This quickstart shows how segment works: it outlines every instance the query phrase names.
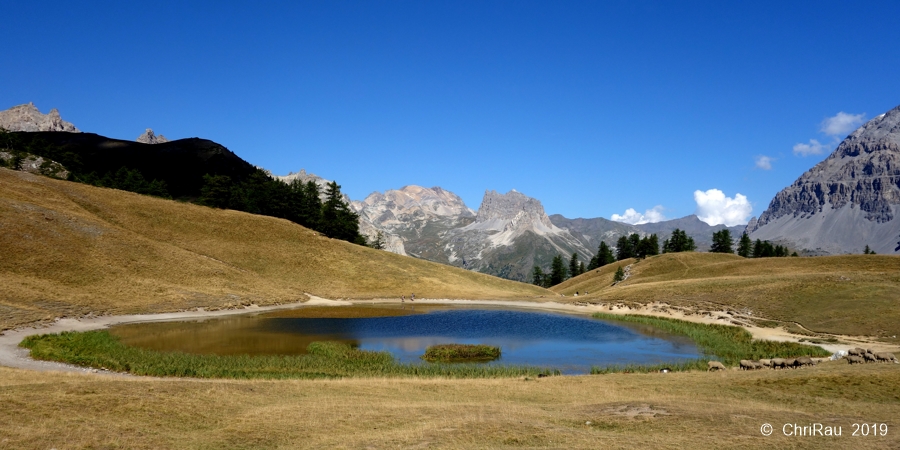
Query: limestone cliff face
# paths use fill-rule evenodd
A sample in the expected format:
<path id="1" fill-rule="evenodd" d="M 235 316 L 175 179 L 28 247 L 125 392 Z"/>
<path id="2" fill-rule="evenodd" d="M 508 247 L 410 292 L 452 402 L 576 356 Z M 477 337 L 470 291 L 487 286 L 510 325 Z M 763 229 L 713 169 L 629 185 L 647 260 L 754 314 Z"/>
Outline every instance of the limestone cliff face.
<path id="1" fill-rule="evenodd" d="M 533 266 L 537 265 L 547 268 L 555 255 L 562 254 L 568 259 L 574 251 L 587 261 L 593 254 L 568 232 L 553 225 L 540 202 L 516 191 L 501 195 L 495 191 L 487 191 L 477 213 L 468 208 L 460 197 L 439 187 L 406 186 L 400 189 L 371 194 L 365 200 L 352 202 L 352 207 L 360 216 L 360 230 L 371 239 L 380 231 L 385 239 L 387 250 L 416 257 L 516 280 L 527 281 Z"/>
<path id="2" fill-rule="evenodd" d="M 794 183 L 777 194 L 765 212 L 748 226 L 751 237 L 789 242 L 808 250 L 818 250 L 828 253 L 859 253 L 866 244 L 880 253 L 893 253 L 900 238 L 900 139 L 900 106 L 871 120 L 848 136 L 831 155 L 805 173 Z"/>
<path id="3" fill-rule="evenodd" d="M 582 261 L 589 261 L 594 252 L 587 248 L 567 230 L 555 226 L 545 212 L 541 202 L 514 190 L 502 195 L 494 191 L 487 191 L 473 223 L 451 231 L 446 236 L 444 249 L 449 263 L 519 281 L 528 281 L 534 264 L 546 268 L 554 256 L 561 254 L 567 259 L 574 253 L 578 253 Z"/>
<path id="4" fill-rule="evenodd" d="M 383 193 L 376 192 L 369 195 L 365 200 L 352 202 L 351 206 L 360 216 L 360 230 L 372 241 L 380 230 L 386 242 L 386 249 L 395 253 L 420 257 L 441 262 L 446 262 L 442 256 L 440 240 L 443 233 L 448 230 L 468 224 L 476 214 L 465 205 L 460 197 L 439 187 L 427 188 L 411 185 L 397 190 L 389 190 Z"/>
<path id="5" fill-rule="evenodd" d="M 72 123 L 62 120 L 57 109 L 53 109 L 47 114 L 42 114 L 33 103 L 15 106 L 5 111 L 0 111 L 0 127 L 9 131 L 23 131 L 28 132 L 51 131 L 71 132 L 78 133 L 80 132 Z"/>

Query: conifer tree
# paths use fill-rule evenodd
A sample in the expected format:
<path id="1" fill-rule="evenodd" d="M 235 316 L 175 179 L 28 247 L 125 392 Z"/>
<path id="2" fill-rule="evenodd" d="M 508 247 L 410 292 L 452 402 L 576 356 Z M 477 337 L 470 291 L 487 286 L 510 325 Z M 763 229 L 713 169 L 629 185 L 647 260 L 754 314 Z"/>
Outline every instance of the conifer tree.
<path id="1" fill-rule="evenodd" d="M 375 238 L 371 245 L 372 249 L 382 250 L 385 248 L 384 241 L 384 239 L 382 231 L 377 231 Z"/>
<path id="2" fill-rule="evenodd" d="M 360 243 L 361 239 L 358 229 L 358 215 L 350 209 L 348 204 L 344 201 L 341 194 L 340 187 L 336 182 L 332 181 L 326 186 L 326 200 L 322 207 L 322 218 L 321 231 L 328 237 L 345 240 L 351 242 Z"/>
<path id="3" fill-rule="evenodd" d="M 616 260 L 615 256 L 609 247 L 605 242 L 601 241 L 599 245 L 597 254 L 593 257 L 588 267 L 588 270 L 592 270 L 613 262 Z"/>
<path id="4" fill-rule="evenodd" d="M 569 266 L 568 271 L 571 277 L 579 276 L 579 261 L 577 253 L 573 253 L 569 262 Z"/>
<path id="5" fill-rule="evenodd" d="M 301 195 L 300 209 L 298 212 L 299 223 L 307 228 L 318 229 L 320 225 L 322 217 L 322 203 L 318 186 L 314 181 L 310 180 L 303 187 Z"/>
<path id="6" fill-rule="evenodd" d="M 532 277 L 532 284 L 539 286 L 545 286 L 545 280 L 546 276 L 542 270 L 539 266 L 535 265 L 533 268 Z"/>
<path id="7" fill-rule="evenodd" d="M 583 274 L 586 272 L 586 268 L 584 263 L 583 261 L 579 263 L 579 275 Z"/>
<path id="8" fill-rule="evenodd" d="M 634 249 L 631 244 L 631 240 L 626 236 L 622 236 L 617 240 L 616 249 L 616 260 L 620 261 L 625 259 L 634 257 Z"/>
<path id="9" fill-rule="evenodd" d="M 551 265 L 550 282 L 550 286 L 554 286 L 561 283 L 566 280 L 567 276 L 567 270 L 562 255 L 558 255 L 553 258 Z"/>
<path id="10" fill-rule="evenodd" d="M 613 278 L 614 283 L 620 282 L 624 280 L 624 272 L 623 267 L 619 266 L 616 271 L 614 275 L 614 280 Z"/>
<path id="11" fill-rule="evenodd" d="M 742 235 L 740 239 L 738 247 L 737 254 L 742 257 L 747 258 L 751 257 L 752 247 L 753 244 L 746 231 Z"/>
<path id="12" fill-rule="evenodd" d="M 727 228 L 713 233 L 712 240 L 712 245 L 709 252 L 718 253 L 733 253 L 731 233 Z"/>
<path id="13" fill-rule="evenodd" d="M 676 228 L 669 239 L 665 240 L 663 246 L 663 253 L 670 253 L 692 251 L 696 250 L 696 245 L 693 238 L 689 237 L 686 232 Z"/>
<path id="14" fill-rule="evenodd" d="M 639 258 L 644 258 L 648 256 L 659 255 L 659 244 L 657 234 L 651 234 L 650 236 L 641 238 L 635 252 L 635 256 Z M 631 236 L 637 236 L 635 233 Z"/>

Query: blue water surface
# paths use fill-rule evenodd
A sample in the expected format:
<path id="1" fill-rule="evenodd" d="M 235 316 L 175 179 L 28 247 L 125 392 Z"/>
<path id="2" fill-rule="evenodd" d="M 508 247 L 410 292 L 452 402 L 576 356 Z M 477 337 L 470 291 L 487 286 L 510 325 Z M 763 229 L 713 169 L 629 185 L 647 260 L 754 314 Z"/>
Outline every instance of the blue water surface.
<path id="1" fill-rule="evenodd" d="M 664 335 L 645 328 L 636 328 L 590 318 L 559 314 L 523 311 L 467 309 L 438 311 L 406 316 L 342 319 L 338 318 L 267 318 L 259 325 L 270 332 L 307 334 L 330 337 L 335 340 L 350 341 L 364 350 L 388 351 L 399 361 L 405 363 L 422 363 L 421 357 L 428 346 L 439 344 L 485 344 L 501 347 L 502 358 L 486 364 L 525 365 L 556 368 L 567 374 L 588 373 L 593 366 L 666 363 L 698 358 L 701 354 L 691 340 L 681 337 Z"/>

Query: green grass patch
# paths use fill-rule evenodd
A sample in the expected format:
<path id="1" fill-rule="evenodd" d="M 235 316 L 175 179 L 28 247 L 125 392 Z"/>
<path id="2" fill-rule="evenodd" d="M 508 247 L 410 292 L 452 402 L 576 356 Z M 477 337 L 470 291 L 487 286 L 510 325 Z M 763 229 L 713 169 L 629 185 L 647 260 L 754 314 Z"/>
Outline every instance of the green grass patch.
<path id="1" fill-rule="evenodd" d="M 802 356 L 821 357 L 830 356 L 831 353 L 821 347 L 789 342 L 779 342 L 753 339 L 751 334 L 742 328 L 734 326 L 713 324 L 699 324 L 677 319 L 635 315 L 616 315 L 604 313 L 595 313 L 593 317 L 605 320 L 627 322 L 648 325 L 667 332 L 690 337 L 704 354 L 716 357 L 727 366 L 737 366 L 741 359 L 756 360 L 763 358 L 789 358 Z M 706 370 L 707 359 L 700 359 L 686 365 L 686 370 L 701 369 Z M 659 370 L 658 366 L 649 366 L 648 371 Z M 670 364 L 674 371 L 680 364 Z M 635 371 L 639 371 L 636 366 L 629 366 Z M 609 369 L 598 369 L 598 373 L 607 373 L 601 371 Z"/>
<path id="2" fill-rule="evenodd" d="M 672 372 L 698 370 L 707 370 L 707 365 L 708 359 L 697 359 L 687 361 L 647 365 L 628 364 L 626 365 L 615 365 L 600 367 L 592 367 L 590 374 L 596 374 L 625 373 L 655 373 L 667 370 Z"/>
<path id="3" fill-rule="evenodd" d="M 499 347 L 477 344 L 479 345 L 455 344 L 442 344 L 428 347 L 422 359 L 431 362 L 466 362 L 489 361 L 497 359 L 501 356 L 501 351 Z"/>
<path id="4" fill-rule="evenodd" d="M 558 375 L 559 370 L 521 366 L 489 366 L 481 364 L 460 364 L 438 363 L 398 364 L 388 352 L 363 351 L 339 342 L 314 342 L 308 346 L 306 355 L 247 355 L 231 356 L 190 354 L 181 352 L 163 352 L 138 348 L 125 345 L 105 330 L 29 336 L 19 345 L 30 350 L 34 359 L 58 361 L 83 366 L 147 376 L 252 379 L 301 379 L 357 377 L 430 377 L 477 378 Z"/>

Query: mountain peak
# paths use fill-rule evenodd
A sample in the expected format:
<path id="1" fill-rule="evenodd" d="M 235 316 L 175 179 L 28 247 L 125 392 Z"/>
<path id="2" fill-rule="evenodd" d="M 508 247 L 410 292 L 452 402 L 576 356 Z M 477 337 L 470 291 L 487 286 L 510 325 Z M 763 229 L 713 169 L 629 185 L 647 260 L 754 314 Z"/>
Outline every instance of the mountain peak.
<path id="1" fill-rule="evenodd" d="M 147 128 L 144 133 L 137 138 L 136 141 L 141 143 L 148 144 L 158 144 L 168 142 L 170 141 L 162 135 L 156 135 L 151 128 Z"/>
<path id="2" fill-rule="evenodd" d="M 476 216 L 476 222 L 484 222 L 494 220 L 509 220 L 522 217 L 527 216 L 536 221 L 543 224 L 548 228 L 553 226 L 548 217 L 540 201 L 536 199 L 529 197 L 513 189 L 505 194 L 500 194 L 494 190 L 487 190 L 484 196 L 480 207 Z"/>
<path id="3" fill-rule="evenodd" d="M 898 237 L 900 206 L 900 106 L 868 121 L 844 139 L 832 154 L 805 173 L 790 186 L 778 193 L 758 219 L 747 227 L 753 238 L 793 242 L 797 247 L 834 253 L 858 253 L 866 244 L 879 253 L 894 253 Z"/>
<path id="4" fill-rule="evenodd" d="M 22 131 L 29 132 L 52 131 L 72 132 L 76 133 L 80 132 L 72 123 L 62 120 L 58 111 L 55 107 L 47 114 L 41 114 L 37 107 L 31 101 L 30 103 L 14 106 L 6 111 L 0 111 L 0 127 L 9 131 Z"/>

